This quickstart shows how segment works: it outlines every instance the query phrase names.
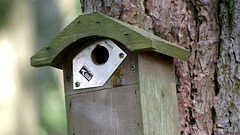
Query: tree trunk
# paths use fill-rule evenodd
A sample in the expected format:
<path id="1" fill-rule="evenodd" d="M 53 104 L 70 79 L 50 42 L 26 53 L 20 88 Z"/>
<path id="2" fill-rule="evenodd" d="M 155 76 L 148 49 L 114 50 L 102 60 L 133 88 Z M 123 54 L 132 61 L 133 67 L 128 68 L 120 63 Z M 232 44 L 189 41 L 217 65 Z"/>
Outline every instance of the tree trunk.
<path id="1" fill-rule="evenodd" d="M 239 134 L 240 126 L 240 95 L 239 91 L 240 79 L 240 48 L 239 44 L 240 20 L 239 16 L 240 10 L 240 2 L 236 0 L 184 0 L 81 0 L 83 13 L 94 9 L 107 15 L 137 26 L 155 34 L 171 42 L 187 48 L 192 52 L 187 62 L 175 59 L 177 88 L 179 109 L 179 125 L 181 134 L 207 135 L 216 134 Z"/>
<path id="2" fill-rule="evenodd" d="M 240 41 L 240 0 L 223 0 L 220 5 L 221 9 L 220 13 L 221 23 L 221 41 L 219 57 L 217 66 L 218 66 L 217 78 L 218 84 L 218 88 L 216 92 L 215 102 L 216 116 L 216 122 L 215 133 L 220 135 L 229 134 L 235 134 L 240 135 Z"/>

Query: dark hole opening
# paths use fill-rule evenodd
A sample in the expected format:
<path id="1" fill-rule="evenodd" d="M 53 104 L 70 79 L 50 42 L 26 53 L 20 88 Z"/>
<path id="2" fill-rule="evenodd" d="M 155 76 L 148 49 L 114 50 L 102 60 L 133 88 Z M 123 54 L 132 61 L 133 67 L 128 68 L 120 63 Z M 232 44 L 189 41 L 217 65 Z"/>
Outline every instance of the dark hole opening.
<path id="1" fill-rule="evenodd" d="M 103 46 L 97 45 L 92 52 L 91 56 L 93 63 L 97 65 L 101 65 L 105 63 L 106 63 L 109 58 L 109 53 L 107 49 Z"/>

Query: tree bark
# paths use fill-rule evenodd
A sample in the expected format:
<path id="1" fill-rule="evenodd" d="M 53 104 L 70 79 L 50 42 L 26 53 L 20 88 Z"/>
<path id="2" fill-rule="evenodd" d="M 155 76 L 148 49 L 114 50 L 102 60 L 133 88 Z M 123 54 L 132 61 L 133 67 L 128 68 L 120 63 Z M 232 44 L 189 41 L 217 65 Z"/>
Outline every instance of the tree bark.
<path id="1" fill-rule="evenodd" d="M 215 133 L 220 135 L 231 134 L 240 134 L 240 41 L 240 0 L 223 0 L 220 5 L 221 9 L 220 13 L 221 25 L 221 38 L 220 53 L 217 66 L 218 68 L 217 75 L 218 87 L 218 91 L 216 91 L 215 103 L 216 115 L 216 120 Z"/>
<path id="2" fill-rule="evenodd" d="M 239 134 L 240 124 L 240 95 L 239 91 L 240 79 L 240 49 L 239 44 L 240 20 L 239 16 L 240 10 L 240 4 L 239 0 L 187 0 L 81 0 L 83 13 L 94 9 L 107 15 L 137 26 L 155 34 L 169 41 L 184 47 L 190 49 L 191 55 L 187 62 L 175 59 L 177 88 L 179 109 L 179 116 L 180 120 L 179 125 L 181 134 L 207 135 L 216 134 Z"/>

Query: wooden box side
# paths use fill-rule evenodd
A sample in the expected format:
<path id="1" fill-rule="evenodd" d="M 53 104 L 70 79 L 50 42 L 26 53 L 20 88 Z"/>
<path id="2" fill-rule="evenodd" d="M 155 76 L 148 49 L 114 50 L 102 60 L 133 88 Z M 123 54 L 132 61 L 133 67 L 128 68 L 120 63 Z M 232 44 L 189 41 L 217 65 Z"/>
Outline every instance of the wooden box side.
<path id="1" fill-rule="evenodd" d="M 178 129 L 178 114 L 177 97 L 176 92 L 175 73 L 174 69 L 173 58 L 158 53 L 152 52 L 142 52 L 144 53 L 139 53 L 138 57 L 139 69 L 140 91 L 141 101 L 142 112 L 143 124 L 144 135 L 175 135 L 179 134 Z"/>

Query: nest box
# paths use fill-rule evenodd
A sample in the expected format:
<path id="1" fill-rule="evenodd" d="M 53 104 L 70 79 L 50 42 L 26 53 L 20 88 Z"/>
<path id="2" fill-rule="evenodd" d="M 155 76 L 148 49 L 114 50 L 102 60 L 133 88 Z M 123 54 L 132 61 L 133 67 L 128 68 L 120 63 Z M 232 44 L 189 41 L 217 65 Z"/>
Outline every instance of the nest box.
<path id="1" fill-rule="evenodd" d="M 181 47 L 171 43 L 141 29 L 115 19 L 96 12 L 81 15 L 77 18 L 68 26 L 64 29 L 52 40 L 31 58 L 31 65 L 35 67 L 50 66 L 63 70 L 68 128 L 68 135 L 174 135 L 179 134 L 178 128 L 178 112 L 175 77 L 173 58 L 186 60 L 189 55 L 189 51 Z"/>

